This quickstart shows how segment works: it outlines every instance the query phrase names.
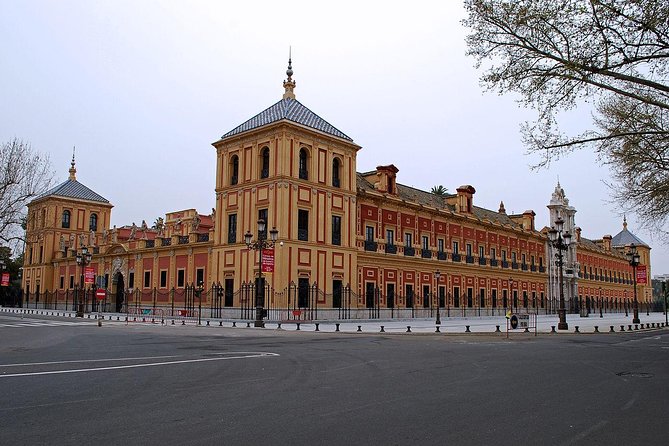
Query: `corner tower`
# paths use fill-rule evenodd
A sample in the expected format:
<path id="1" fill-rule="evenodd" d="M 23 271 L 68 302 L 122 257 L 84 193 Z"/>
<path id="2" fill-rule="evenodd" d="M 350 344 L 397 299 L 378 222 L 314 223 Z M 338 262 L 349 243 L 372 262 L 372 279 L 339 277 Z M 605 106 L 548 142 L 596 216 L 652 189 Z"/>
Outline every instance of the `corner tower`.
<path id="1" fill-rule="evenodd" d="M 215 231 L 212 257 L 213 279 L 229 289 L 238 289 L 242 284 L 256 281 L 259 265 L 258 252 L 247 249 L 243 235 L 249 230 L 257 241 L 257 221 L 262 218 L 267 224 L 267 231 L 276 228 L 278 233 L 273 272 L 264 273 L 265 283 L 279 293 L 291 287 L 317 283 L 326 295 L 318 297 L 320 303 L 331 305 L 329 294 L 336 293 L 338 287 L 355 284 L 356 258 L 355 235 L 356 195 L 356 154 L 360 148 L 352 139 L 295 99 L 292 63 L 290 59 L 282 99 L 225 134 L 213 144 L 217 154 Z"/>

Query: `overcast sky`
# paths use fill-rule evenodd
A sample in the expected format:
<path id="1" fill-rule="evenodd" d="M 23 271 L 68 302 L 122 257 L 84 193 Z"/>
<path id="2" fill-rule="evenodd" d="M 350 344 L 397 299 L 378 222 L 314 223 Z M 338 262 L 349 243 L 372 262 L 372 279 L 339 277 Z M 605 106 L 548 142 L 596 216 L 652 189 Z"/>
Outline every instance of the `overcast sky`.
<path id="1" fill-rule="evenodd" d="M 595 239 L 622 230 L 622 219 L 604 182 L 610 177 L 590 152 L 579 152 L 536 172 L 529 167 L 538 160 L 526 155 L 519 136 L 519 124 L 536 116 L 533 111 L 520 108 L 512 95 L 502 96 L 481 91 L 473 59 L 465 56 L 462 2 L 458 0 L 413 2 L 341 0 L 327 4 L 311 1 L 118 1 L 5 1 L 0 2 L 0 142 L 16 137 L 29 141 L 38 151 L 49 152 L 58 183 L 66 179 L 73 148 L 76 144 L 77 179 L 113 203 L 112 224 L 151 223 L 168 212 L 191 208 L 208 215 L 214 205 L 215 155 L 212 141 L 282 98 L 289 45 L 292 49 L 296 99 L 363 146 L 358 155 L 358 171 L 372 170 L 378 165 L 393 163 L 399 169 L 398 182 L 425 190 L 441 184 L 452 192 L 463 183 L 475 186 L 474 204 L 497 211 L 501 199 L 508 213 L 534 209 L 539 229 L 548 223 L 547 206 L 558 178 L 576 212 L 576 220 L 584 237 Z M 669 273 L 669 256 L 665 247 L 637 226 L 635 216 L 630 215 L 629 229 L 652 246 L 652 275 Z M 564 117 L 565 129 L 580 130 L 590 122 L 589 110 L 578 110 Z"/>

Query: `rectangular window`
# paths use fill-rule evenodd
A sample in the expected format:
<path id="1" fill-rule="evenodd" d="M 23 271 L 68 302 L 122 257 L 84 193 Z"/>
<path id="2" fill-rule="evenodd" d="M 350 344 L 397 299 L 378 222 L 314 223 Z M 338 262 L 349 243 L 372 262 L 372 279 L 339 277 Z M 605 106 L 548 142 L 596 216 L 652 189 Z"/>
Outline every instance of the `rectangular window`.
<path id="1" fill-rule="evenodd" d="M 109 281 L 109 274 L 105 274 L 104 279 L 104 288 L 106 289 L 110 288 L 108 287 Z"/>
<path id="2" fill-rule="evenodd" d="M 268 210 L 266 209 L 259 209 L 258 212 L 258 220 L 263 220 L 265 223 L 265 228 L 263 232 L 262 233 L 262 238 L 267 239 L 268 229 L 269 224 L 268 221 Z M 258 234 L 258 237 L 261 238 L 261 234 Z"/>
<path id="3" fill-rule="evenodd" d="M 483 246 L 479 246 L 479 256 L 480 258 L 484 258 L 484 248 Z"/>
<path id="4" fill-rule="evenodd" d="M 333 308 L 341 308 L 342 306 L 342 291 L 343 289 L 341 280 L 333 280 L 333 292 L 332 296 L 333 304 L 332 303 Z"/>
<path id="5" fill-rule="evenodd" d="M 472 255 L 472 245 L 469 243 L 467 243 L 466 246 L 466 256 L 471 257 Z"/>
<path id="6" fill-rule="evenodd" d="M 372 226 L 366 226 L 365 240 L 371 242 L 373 242 L 375 237 L 374 238 L 375 234 L 374 227 Z"/>
<path id="7" fill-rule="evenodd" d="M 394 245 L 394 230 L 391 229 L 387 229 L 386 232 L 386 243 L 391 246 Z"/>
<path id="8" fill-rule="evenodd" d="M 43 254 L 44 250 L 43 246 L 40 246 L 39 251 L 39 263 L 43 263 Z"/>
<path id="9" fill-rule="evenodd" d="M 412 247 L 412 234 L 410 233 L 405 233 L 405 247 Z"/>
<path id="10" fill-rule="evenodd" d="M 453 254 L 459 254 L 459 243 L 457 241 L 453 241 Z"/>
<path id="11" fill-rule="evenodd" d="M 406 304 L 406 308 L 413 308 L 414 304 L 413 299 L 413 285 L 409 284 L 406 284 L 405 286 Z"/>
<path id="12" fill-rule="evenodd" d="M 428 285 L 423 285 L 423 307 L 428 309 L 431 305 L 431 299 L 430 286 Z"/>
<path id="13" fill-rule="evenodd" d="M 511 253 L 512 263 L 516 263 L 517 258 L 516 256 L 516 252 L 513 252 Z"/>
<path id="14" fill-rule="evenodd" d="M 309 214 L 308 210 L 298 209 L 298 240 L 304 241 L 308 241 L 309 218 Z"/>
<path id="15" fill-rule="evenodd" d="M 332 244 L 335 245 L 341 245 L 341 217 L 339 216 L 332 216 Z"/>
<path id="16" fill-rule="evenodd" d="M 453 306 L 456 307 L 460 307 L 460 288 L 458 287 L 454 287 L 453 290 Z"/>
<path id="17" fill-rule="evenodd" d="M 507 251 L 503 249 L 501 252 L 502 254 L 502 261 L 506 262 L 507 258 Z"/>
<path id="18" fill-rule="evenodd" d="M 58 288 L 63 289 L 64 287 L 64 276 L 60 276 L 60 287 Z"/>
<path id="19" fill-rule="evenodd" d="M 74 276 L 72 275 L 70 275 L 69 282 L 69 287 L 70 289 L 74 288 Z"/>
<path id="20" fill-rule="evenodd" d="M 204 285 L 204 268 L 197 268 L 196 271 L 196 286 L 203 285 Z"/>
<path id="21" fill-rule="evenodd" d="M 237 215 L 235 214 L 229 214 L 228 219 L 228 243 L 236 243 L 237 225 Z"/>
<path id="22" fill-rule="evenodd" d="M 429 237 L 427 236 L 422 236 L 422 249 L 424 250 L 428 250 L 429 248 Z"/>
<path id="23" fill-rule="evenodd" d="M 494 248 L 490 248 L 490 257 L 492 260 L 496 260 L 496 249 Z"/>
<path id="24" fill-rule="evenodd" d="M 146 288 L 150 288 L 151 282 L 151 271 L 144 271 L 144 282 L 143 287 Z"/>
<path id="25" fill-rule="evenodd" d="M 444 253 L 444 240 L 442 239 L 438 239 L 438 252 L 442 253 L 443 251 Z"/>
<path id="26" fill-rule="evenodd" d="M 135 276 L 133 271 L 129 272 L 129 282 L 128 287 L 132 289 L 133 287 L 134 289 L 134 278 Z"/>
<path id="27" fill-rule="evenodd" d="M 229 278 L 225 279 L 224 300 L 224 307 L 232 307 L 234 303 L 234 279 Z"/>
<path id="28" fill-rule="evenodd" d="M 535 257 L 533 254 L 531 257 L 531 265 L 534 266 L 535 264 Z"/>
<path id="29" fill-rule="evenodd" d="M 484 288 L 480 288 L 479 297 L 479 306 L 482 308 L 486 307 L 485 294 L 485 290 Z"/>
<path id="30" fill-rule="evenodd" d="M 521 255 L 521 260 L 524 265 L 526 262 L 526 255 L 524 254 Z"/>
<path id="31" fill-rule="evenodd" d="M 160 288 L 166 288 L 167 286 L 167 270 L 161 270 L 160 273 Z"/>
<path id="32" fill-rule="evenodd" d="M 185 271 L 184 269 L 180 269 L 178 270 L 177 271 L 177 287 L 182 288 L 185 286 Z"/>

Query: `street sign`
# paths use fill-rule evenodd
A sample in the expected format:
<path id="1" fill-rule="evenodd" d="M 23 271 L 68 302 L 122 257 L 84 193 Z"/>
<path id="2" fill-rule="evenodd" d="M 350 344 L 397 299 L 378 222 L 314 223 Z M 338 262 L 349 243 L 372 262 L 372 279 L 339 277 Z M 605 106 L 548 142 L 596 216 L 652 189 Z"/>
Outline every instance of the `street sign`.
<path id="1" fill-rule="evenodd" d="M 511 328 L 514 329 L 518 328 L 518 316 L 514 314 L 513 316 L 512 314 L 509 320 Z"/>
<path id="2" fill-rule="evenodd" d="M 106 291 L 103 289 L 97 289 L 96 294 L 96 298 L 99 300 L 104 300 L 106 297 Z"/>
<path id="3" fill-rule="evenodd" d="M 1 286 L 9 286 L 9 284 L 10 276 L 8 272 L 4 272 L 6 273 L 2 273 L 1 280 Z"/>
<path id="4" fill-rule="evenodd" d="M 647 284 L 647 269 L 646 265 L 639 265 L 636 270 L 637 280 L 637 284 Z"/>
<path id="5" fill-rule="evenodd" d="M 520 328 L 522 329 L 529 328 L 529 324 L 530 314 L 512 314 L 509 320 L 509 322 L 511 329 L 515 329 Z"/>

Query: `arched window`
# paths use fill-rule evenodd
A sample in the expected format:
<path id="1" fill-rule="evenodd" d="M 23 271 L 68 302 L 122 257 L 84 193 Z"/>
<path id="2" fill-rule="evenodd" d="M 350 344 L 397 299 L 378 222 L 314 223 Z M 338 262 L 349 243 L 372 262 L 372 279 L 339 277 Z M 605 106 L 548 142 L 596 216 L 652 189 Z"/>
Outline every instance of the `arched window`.
<path id="1" fill-rule="evenodd" d="M 307 180 L 308 178 L 308 155 L 307 151 L 303 148 L 301 148 L 299 154 L 299 178 L 302 179 Z"/>
<path id="2" fill-rule="evenodd" d="M 334 158 L 333 162 L 332 173 L 332 183 L 333 187 L 340 187 L 340 162 L 338 158 Z"/>
<path id="3" fill-rule="evenodd" d="M 71 215 L 69 210 L 64 210 L 62 216 L 62 228 L 70 228 L 70 217 Z"/>
<path id="4" fill-rule="evenodd" d="M 261 152 L 261 171 L 260 178 L 268 178 L 269 176 L 270 156 L 270 152 L 268 147 L 264 147 Z"/>
<path id="5" fill-rule="evenodd" d="M 238 183 L 239 163 L 239 159 L 237 155 L 234 155 L 231 160 L 230 173 L 231 181 L 230 179 L 230 184 L 233 185 L 239 184 Z"/>
<path id="6" fill-rule="evenodd" d="M 89 226 L 89 230 L 94 232 L 97 231 L 98 219 L 97 214 L 93 213 L 90 215 Z"/>

